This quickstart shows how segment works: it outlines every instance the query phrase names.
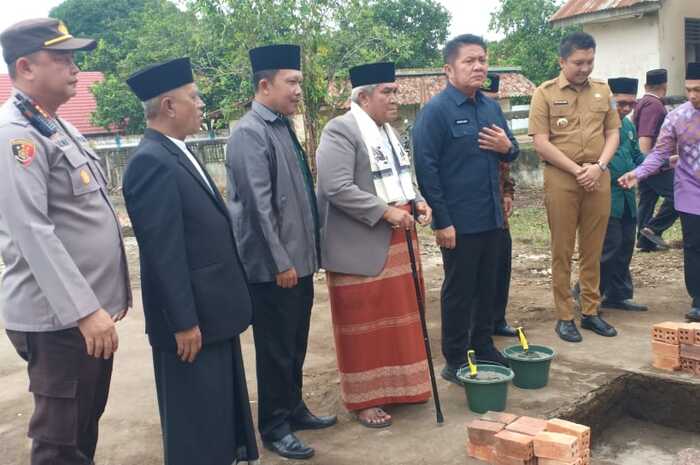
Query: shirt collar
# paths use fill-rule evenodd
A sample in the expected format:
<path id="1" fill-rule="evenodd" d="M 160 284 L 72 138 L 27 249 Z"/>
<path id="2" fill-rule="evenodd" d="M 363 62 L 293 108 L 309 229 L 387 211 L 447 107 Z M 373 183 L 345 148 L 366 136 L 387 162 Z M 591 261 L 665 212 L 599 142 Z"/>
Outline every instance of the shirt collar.
<path id="1" fill-rule="evenodd" d="M 564 75 L 563 71 L 560 71 L 560 72 L 559 76 L 557 80 L 559 88 L 562 89 L 566 88 L 567 86 L 572 88 L 572 89 L 576 90 L 569 80 Z M 584 87 L 590 85 L 590 78 L 587 78 L 586 83 L 585 82 Z"/>
<path id="2" fill-rule="evenodd" d="M 270 109 L 264 105 L 254 100 L 252 103 L 252 110 L 259 114 L 265 121 L 272 123 L 278 119 L 282 119 L 280 114 L 274 112 Z"/>
<path id="3" fill-rule="evenodd" d="M 447 95 L 450 97 L 457 106 L 460 106 L 471 99 L 464 94 L 455 87 L 448 81 L 446 88 Z M 480 102 L 482 98 L 482 94 L 480 90 L 477 90 L 474 100 Z"/>
<path id="4" fill-rule="evenodd" d="M 189 155 L 190 153 L 188 148 L 187 147 L 185 142 L 179 139 L 174 138 L 166 135 L 165 137 L 166 137 L 178 147 L 184 153 Z"/>

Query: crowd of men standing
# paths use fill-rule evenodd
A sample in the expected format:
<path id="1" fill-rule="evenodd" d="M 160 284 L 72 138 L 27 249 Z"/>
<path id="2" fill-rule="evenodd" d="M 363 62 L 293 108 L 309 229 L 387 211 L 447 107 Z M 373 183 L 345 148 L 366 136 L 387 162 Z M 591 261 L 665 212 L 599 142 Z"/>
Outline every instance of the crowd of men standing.
<path id="1" fill-rule="evenodd" d="M 303 400 L 303 373 L 314 294 L 313 274 L 326 270 L 343 404 L 365 428 L 386 428 L 393 422 L 385 406 L 425 402 L 430 398 L 429 370 L 419 313 L 424 292 L 415 224 L 432 225 L 443 256 L 445 276 L 441 292 L 443 378 L 459 385 L 457 372 L 472 347 L 481 361 L 506 364 L 491 335 L 515 335 L 505 319 L 510 274 L 511 240 L 508 225 L 514 187 L 507 165 L 519 156 L 519 147 L 493 94 L 498 91 L 498 76 L 488 76 L 487 46 L 480 37 L 465 34 L 448 41 L 443 52 L 447 86 L 421 110 L 413 130 L 413 161 L 390 124 L 399 117 L 394 63 L 370 63 L 350 68 L 351 110 L 325 125 L 317 153 L 317 183 L 290 119 L 301 101 L 301 48 L 286 43 L 249 50 L 255 96 L 250 110 L 234 127 L 227 145 L 227 197 L 223 198 L 209 174 L 184 141 L 201 128 L 203 105 L 188 58 L 177 58 L 138 69 L 126 82 L 142 103 L 148 125 L 123 177 L 123 194 L 140 251 L 143 307 L 152 354 L 166 465 L 225 465 L 259 458 L 238 335 L 253 324 L 258 392 L 258 428 L 264 447 L 288 459 L 308 459 L 315 451 L 295 434 L 299 431 L 332 427 L 337 417 L 313 415 Z M 76 129 L 56 114 L 59 107 L 74 96 L 78 70 L 72 52 L 95 48 L 95 40 L 74 38 L 57 19 L 35 19 L 14 24 L 0 38 L 15 91 L 0 109 L 0 248 L 6 268 L 2 283 L 4 323 L 11 342 L 26 362 L 35 409 L 29 424 L 32 465 L 93 465 L 99 420 L 105 408 L 118 339 L 115 325 L 133 305 L 121 231 L 97 155 Z M 700 253 L 700 64 L 688 64 L 686 87 L 690 100 L 660 122 L 660 71 L 649 72 L 646 95 L 634 117 L 644 142 L 640 151 L 634 125 L 625 117 L 634 109 L 638 83 L 632 79 L 592 80 L 595 43 L 588 34 L 574 33 L 561 42 L 560 76 L 539 86 L 533 98 L 529 129 L 544 165 L 546 207 L 552 236 L 553 287 L 559 337 L 572 343 L 582 339 L 573 320 L 574 294 L 580 296 L 582 327 L 603 336 L 616 336 L 616 330 L 599 316 L 598 307 L 644 310 L 633 302 L 629 267 L 635 236 L 635 183 L 646 180 L 648 191 L 666 200 L 656 220 L 641 219 L 641 235 L 657 247 L 665 246 L 660 236 L 671 217 L 667 181 L 653 180 L 677 150 L 675 205 L 683 225 L 686 283 L 694 304 L 687 317 L 700 320 L 698 277 Z M 578 291 L 571 294 L 571 258 L 578 231 L 581 269 Z"/>

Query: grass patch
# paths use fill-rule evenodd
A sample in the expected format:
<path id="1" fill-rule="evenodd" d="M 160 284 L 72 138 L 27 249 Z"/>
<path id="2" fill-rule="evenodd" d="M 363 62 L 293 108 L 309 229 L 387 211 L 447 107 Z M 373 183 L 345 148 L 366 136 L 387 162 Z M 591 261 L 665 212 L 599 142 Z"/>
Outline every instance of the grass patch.
<path id="1" fill-rule="evenodd" d="M 549 227 L 547 221 L 546 212 L 543 208 L 533 207 L 520 207 L 514 209 L 513 213 L 509 220 L 510 227 L 513 240 L 523 243 L 528 243 L 542 247 L 549 247 L 550 241 L 550 236 Z"/>
<path id="2" fill-rule="evenodd" d="M 542 207 L 518 207 L 516 206 L 509 220 L 511 235 L 514 241 L 539 247 L 548 249 L 550 246 L 550 233 L 546 214 L 546 210 Z M 663 236 L 667 242 L 682 241 L 682 233 L 680 221 L 678 219 L 670 229 L 665 232 Z M 433 233 L 430 228 L 419 228 L 419 234 L 424 238 L 432 237 Z"/>

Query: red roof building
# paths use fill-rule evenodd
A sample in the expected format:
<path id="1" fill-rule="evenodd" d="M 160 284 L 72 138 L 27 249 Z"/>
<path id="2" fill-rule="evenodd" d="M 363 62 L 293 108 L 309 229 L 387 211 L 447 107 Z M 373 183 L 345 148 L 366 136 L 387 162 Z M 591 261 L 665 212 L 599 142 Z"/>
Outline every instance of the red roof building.
<path id="1" fill-rule="evenodd" d="M 90 91 L 90 87 L 104 78 L 102 72 L 80 72 L 78 75 L 78 81 L 75 97 L 59 108 L 58 114 L 72 124 L 85 136 L 93 136 L 110 134 L 110 131 L 103 128 L 94 126 L 90 121 L 92 113 L 96 110 L 96 99 Z M 0 74 L 0 102 L 6 101 L 11 94 L 12 84 L 8 74 Z"/>
<path id="2" fill-rule="evenodd" d="M 661 7 L 661 0 L 567 0 L 549 20 L 554 23 L 577 24 L 615 18 L 620 16 L 641 15 L 659 10 Z"/>
<path id="3" fill-rule="evenodd" d="M 597 42 L 594 77 L 602 79 L 621 76 L 637 78 L 643 85 L 647 70 L 658 68 L 668 69 L 669 95 L 680 96 L 685 94 L 684 83 L 686 63 L 700 61 L 700 0 L 566 0 L 550 19 L 550 23 L 558 27 L 579 26 L 594 37 Z"/>

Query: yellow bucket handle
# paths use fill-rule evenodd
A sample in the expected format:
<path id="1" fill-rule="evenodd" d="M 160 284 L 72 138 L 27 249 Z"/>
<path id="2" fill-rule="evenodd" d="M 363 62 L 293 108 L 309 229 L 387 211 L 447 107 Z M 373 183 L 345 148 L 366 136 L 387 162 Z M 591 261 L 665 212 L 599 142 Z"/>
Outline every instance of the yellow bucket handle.
<path id="1" fill-rule="evenodd" d="M 520 343 L 525 353 L 526 352 L 527 353 L 529 349 L 529 345 L 523 329 L 522 327 L 518 327 L 517 330 L 518 335 Z"/>
<path id="2" fill-rule="evenodd" d="M 467 361 L 470 373 L 470 378 L 474 378 L 476 377 L 478 372 L 476 364 L 473 361 L 475 355 L 475 351 L 473 350 L 469 350 L 467 354 Z"/>

